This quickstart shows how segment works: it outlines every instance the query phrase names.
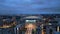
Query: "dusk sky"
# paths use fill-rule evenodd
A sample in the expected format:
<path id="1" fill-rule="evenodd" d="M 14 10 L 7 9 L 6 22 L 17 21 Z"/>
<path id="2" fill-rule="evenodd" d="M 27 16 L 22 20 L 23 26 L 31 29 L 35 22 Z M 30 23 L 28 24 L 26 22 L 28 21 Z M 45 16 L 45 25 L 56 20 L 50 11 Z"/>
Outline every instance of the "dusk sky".
<path id="1" fill-rule="evenodd" d="M 0 15 L 4 15 L 11 14 L 9 15 L 18 14 L 60 14 L 60 0 L 0 0 Z"/>

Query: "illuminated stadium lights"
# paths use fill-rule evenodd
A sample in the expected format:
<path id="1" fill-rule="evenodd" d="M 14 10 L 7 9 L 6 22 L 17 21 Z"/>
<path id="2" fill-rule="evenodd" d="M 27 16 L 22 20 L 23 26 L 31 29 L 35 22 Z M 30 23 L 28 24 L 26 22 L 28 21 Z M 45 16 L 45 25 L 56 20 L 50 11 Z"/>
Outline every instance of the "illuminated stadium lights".
<path id="1" fill-rule="evenodd" d="M 26 23 L 35 23 L 37 21 L 35 20 L 26 20 Z"/>

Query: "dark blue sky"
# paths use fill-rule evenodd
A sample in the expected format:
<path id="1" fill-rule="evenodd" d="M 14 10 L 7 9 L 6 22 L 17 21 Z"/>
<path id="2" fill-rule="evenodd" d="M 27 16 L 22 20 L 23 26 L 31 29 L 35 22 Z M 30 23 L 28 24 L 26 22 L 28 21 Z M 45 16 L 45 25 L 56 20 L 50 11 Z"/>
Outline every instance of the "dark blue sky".
<path id="1" fill-rule="evenodd" d="M 60 14 L 60 0 L 0 0 L 0 15 L 4 15 L 11 14 L 9 15 L 16 14 Z"/>

